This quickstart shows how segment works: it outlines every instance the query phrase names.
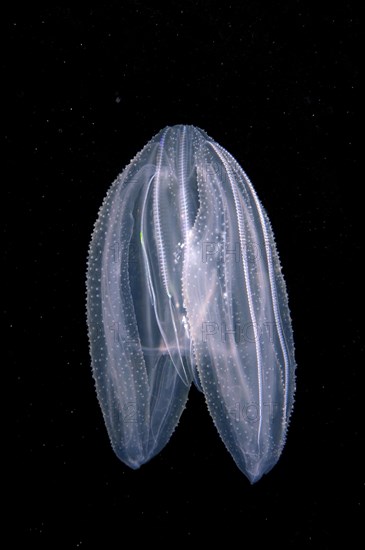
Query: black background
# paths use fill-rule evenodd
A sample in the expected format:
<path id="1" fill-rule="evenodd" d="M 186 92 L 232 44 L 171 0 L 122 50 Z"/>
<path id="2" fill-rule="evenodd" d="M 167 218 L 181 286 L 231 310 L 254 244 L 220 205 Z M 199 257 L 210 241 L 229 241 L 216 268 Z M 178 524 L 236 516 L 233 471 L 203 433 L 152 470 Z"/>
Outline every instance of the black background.
<path id="1" fill-rule="evenodd" d="M 6 319 L 4 372 L 10 373 L 11 387 L 4 383 L 3 398 L 8 400 L 4 422 L 12 421 L 11 439 L 3 441 L 3 453 L 11 453 L 11 468 L 3 474 L 12 487 L 5 506 L 11 508 L 12 539 L 50 548 L 129 547 L 143 540 L 147 544 L 223 541 L 224 547 L 276 545 L 287 547 L 329 548 L 343 537 L 348 545 L 355 534 L 361 508 L 360 437 L 361 393 L 360 330 L 355 317 L 361 280 L 360 241 L 355 225 L 362 184 L 356 152 L 358 17 L 351 2 L 323 4 L 301 1 L 261 3 L 172 2 L 163 4 L 129 1 L 109 3 L 104 8 L 15 8 L 6 14 L 3 76 L 5 128 L 4 182 L 5 272 L 11 276 L 2 291 Z M 298 362 L 296 403 L 285 450 L 277 466 L 253 487 L 236 467 L 217 434 L 201 396 L 193 391 L 179 426 L 165 450 L 138 471 L 130 470 L 113 455 L 97 402 L 90 367 L 85 316 L 85 276 L 87 251 L 94 221 L 108 187 L 133 156 L 165 125 L 189 123 L 200 127 L 233 154 L 251 178 L 272 222 L 288 287 Z"/>

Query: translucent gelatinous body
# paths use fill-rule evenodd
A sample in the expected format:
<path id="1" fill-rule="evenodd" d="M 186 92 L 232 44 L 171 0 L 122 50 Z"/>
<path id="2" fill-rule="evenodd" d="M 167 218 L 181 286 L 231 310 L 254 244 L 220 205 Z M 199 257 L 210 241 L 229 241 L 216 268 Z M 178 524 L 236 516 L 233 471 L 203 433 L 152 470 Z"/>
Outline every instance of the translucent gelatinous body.
<path id="1" fill-rule="evenodd" d="M 285 286 L 269 220 L 246 174 L 231 155 L 201 130 L 192 126 L 177 125 L 160 131 L 132 161 L 111 187 L 101 208 L 90 245 L 87 279 L 87 309 L 92 366 L 99 400 L 113 448 L 120 459 L 130 467 L 137 468 L 158 453 L 168 441 L 184 409 L 192 381 L 203 392 L 211 415 L 221 437 L 241 471 L 254 483 L 275 465 L 283 449 L 295 389 L 295 365 L 293 339 Z"/>

